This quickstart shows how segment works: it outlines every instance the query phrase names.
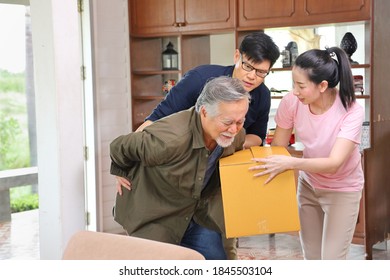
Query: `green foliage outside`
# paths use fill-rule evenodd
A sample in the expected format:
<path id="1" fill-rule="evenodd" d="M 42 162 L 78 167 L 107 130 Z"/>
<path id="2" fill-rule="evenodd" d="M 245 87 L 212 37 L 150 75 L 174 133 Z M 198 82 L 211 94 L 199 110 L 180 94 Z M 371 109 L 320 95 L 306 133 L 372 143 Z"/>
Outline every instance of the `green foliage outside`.
<path id="1" fill-rule="evenodd" d="M 24 73 L 11 73 L 0 69 L 0 170 L 5 170 L 10 169 L 21 168 L 30 166 L 30 157 L 28 133 L 27 120 L 27 110 L 25 88 L 25 80 Z M 25 187 L 10 188 L 11 213 L 34 209 L 38 208 L 38 194 L 31 194 L 31 186 Z"/>
<path id="2" fill-rule="evenodd" d="M 24 73 L 11 73 L 5 70 L 0 69 L 0 93 L 13 92 L 19 92 L 24 93 L 25 91 L 25 80 Z"/>
<path id="3" fill-rule="evenodd" d="M 0 170 L 12 169 L 25 167 L 29 166 L 29 153 L 28 136 L 24 135 L 21 127 L 19 123 L 16 119 L 12 117 L 6 116 L 0 112 Z"/>
<path id="4" fill-rule="evenodd" d="M 0 69 L 0 170 L 20 168 L 29 166 L 30 160 L 29 144 L 27 122 L 27 110 L 25 88 L 25 82 L 24 73 L 10 73 L 7 71 Z"/>
<path id="5" fill-rule="evenodd" d="M 39 201 L 38 194 L 32 194 L 31 191 L 31 186 L 22 186 L 24 187 L 20 187 L 12 188 L 10 192 L 11 208 L 11 213 L 13 213 L 36 209 L 39 207 Z"/>

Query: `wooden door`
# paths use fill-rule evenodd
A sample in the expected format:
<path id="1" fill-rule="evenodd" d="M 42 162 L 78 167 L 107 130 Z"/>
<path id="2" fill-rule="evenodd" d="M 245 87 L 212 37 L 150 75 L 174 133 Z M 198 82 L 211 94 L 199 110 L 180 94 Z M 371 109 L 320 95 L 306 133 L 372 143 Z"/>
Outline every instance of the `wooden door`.
<path id="1" fill-rule="evenodd" d="M 332 23 L 337 22 L 348 22 L 364 20 L 370 20 L 370 10 L 371 0 L 342 0 L 344 1 L 336 0 L 319 1 L 317 0 L 303 0 L 303 6 L 305 17 L 305 23 L 310 24 Z"/>
<path id="2" fill-rule="evenodd" d="M 144 0 L 129 0 L 129 11 L 131 27 L 130 28 L 132 35 L 146 35 L 157 36 L 181 32 L 194 31 L 224 29 L 235 28 L 235 0 Z"/>
<path id="3" fill-rule="evenodd" d="M 371 115 L 372 117 L 370 121 L 371 129 L 371 147 L 364 151 L 365 189 L 365 239 L 367 259 L 373 259 L 373 247 L 376 243 L 385 241 L 390 235 L 390 174 L 389 170 L 390 162 L 390 151 L 389 147 L 390 131 L 390 108 L 389 87 L 390 73 L 388 70 L 388 51 L 390 43 L 390 37 L 383 34 L 388 34 L 390 23 L 389 15 L 390 13 L 390 2 L 387 0 L 374 0 L 373 5 L 372 34 L 372 47 L 371 51 L 372 63 L 372 79 L 371 83 L 372 87 Z"/>
<path id="4" fill-rule="evenodd" d="M 294 20 L 296 16 L 296 0 L 238 0 L 238 27 L 241 28 L 251 27 L 259 29 L 266 27 L 279 26 L 289 26 Z"/>
<path id="5" fill-rule="evenodd" d="M 177 0 L 129 0 L 130 29 L 131 35 L 151 35 L 156 34 L 178 32 L 177 20 L 177 16 L 176 5 Z"/>
<path id="6" fill-rule="evenodd" d="M 184 24 L 181 24 L 180 29 L 181 32 L 189 31 L 209 30 L 208 31 L 219 29 L 231 29 L 235 27 L 235 0 L 183 0 L 184 2 L 183 9 L 184 7 L 184 18 L 185 16 Z"/>
<path id="7" fill-rule="evenodd" d="M 248 28 L 261 29 L 273 27 L 298 26 L 303 25 L 315 25 L 329 23 L 334 23 L 358 21 L 370 19 L 370 6 L 371 0 L 329 0 L 325 1 L 311 0 L 238 0 L 238 28 Z"/>

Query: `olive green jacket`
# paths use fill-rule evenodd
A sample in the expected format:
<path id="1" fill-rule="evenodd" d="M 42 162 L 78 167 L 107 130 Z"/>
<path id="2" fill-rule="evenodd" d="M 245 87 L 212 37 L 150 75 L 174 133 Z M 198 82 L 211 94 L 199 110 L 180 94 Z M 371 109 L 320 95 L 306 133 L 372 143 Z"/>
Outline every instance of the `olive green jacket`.
<path id="1" fill-rule="evenodd" d="M 205 148 L 201 123 L 199 114 L 192 107 L 159 120 L 145 128 L 143 132 L 136 132 L 116 138 L 110 145 L 111 159 L 111 174 L 127 178 L 132 182 L 132 191 L 123 188 L 123 196 L 117 195 L 114 211 L 114 219 L 126 230 L 129 235 L 176 244 L 179 244 L 192 218 L 200 225 L 222 232 L 224 228 L 218 166 L 202 192 L 203 182 L 210 152 Z M 245 134 L 243 128 L 236 137 L 233 144 L 229 147 L 224 149 L 223 156 L 231 155 L 237 150 L 241 150 L 244 142 Z M 213 205 L 209 205 L 212 199 Z M 213 212 L 213 218 L 209 213 Z"/>

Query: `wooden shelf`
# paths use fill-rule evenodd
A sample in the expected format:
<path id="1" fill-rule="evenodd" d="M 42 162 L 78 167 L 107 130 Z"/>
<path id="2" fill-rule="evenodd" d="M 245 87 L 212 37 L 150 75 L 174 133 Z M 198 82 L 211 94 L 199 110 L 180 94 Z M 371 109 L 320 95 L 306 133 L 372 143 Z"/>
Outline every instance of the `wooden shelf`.
<path id="1" fill-rule="evenodd" d="M 179 70 L 139 70 L 134 70 L 131 72 L 135 75 L 160 75 L 175 74 L 179 74 L 182 72 Z"/>
<path id="2" fill-rule="evenodd" d="M 370 95 L 357 95 L 356 93 L 356 98 L 359 99 L 370 99 Z"/>
<path id="3" fill-rule="evenodd" d="M 166 97 L 164 96 L 133 96 L 133 99 L 138 100 L 162 100 Z"/>
<path id="4" fill-rule="evenodd" d="M 274 72 L 287 71 L 291 71 L 292 69 L 292 67 L 285 67 L 283 68 L 272 68 L 271 67 L 270 72 Z"/>
<path id="5" fill-rule="evenodd" d="M 287 71 L 291 71 L 292 69 L 292 67 L 284 67 L 282 68 L 272 68 L 271 67 L 270 72 L 276 72 Z M 370 64 L 354 64 L 350 66 L 352 67 L 350 68 L 355 69 L 370 68 Z"/>
<path id="6" fill-rule="evenodd" d="M 352 66 L 351 64 L 351 68 L 355 69 L 354 68 L 360 69 L 358 68 L 370 68 L 370 64 L 353 64 Z"/>

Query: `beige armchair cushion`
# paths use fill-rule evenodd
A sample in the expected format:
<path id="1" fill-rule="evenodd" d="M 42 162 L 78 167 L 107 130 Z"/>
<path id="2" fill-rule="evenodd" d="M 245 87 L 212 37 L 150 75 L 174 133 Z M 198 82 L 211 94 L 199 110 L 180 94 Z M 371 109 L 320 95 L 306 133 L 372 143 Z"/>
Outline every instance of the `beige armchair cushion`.
<path id="1" fill-rule="evenodd" d="M 116 234 L 88 231 L 80 231 L 73 235 L 66 246 L 63 256 L 63 260 L 159 260 L 204 260 L 205 258 L 201 254 L 194 250 L 180 246 L 141 238 Z"/>

